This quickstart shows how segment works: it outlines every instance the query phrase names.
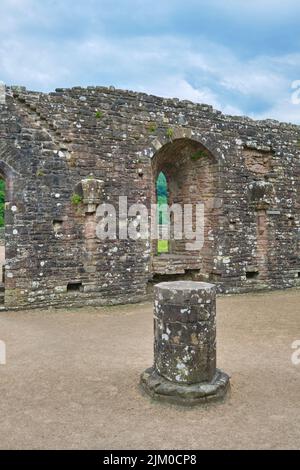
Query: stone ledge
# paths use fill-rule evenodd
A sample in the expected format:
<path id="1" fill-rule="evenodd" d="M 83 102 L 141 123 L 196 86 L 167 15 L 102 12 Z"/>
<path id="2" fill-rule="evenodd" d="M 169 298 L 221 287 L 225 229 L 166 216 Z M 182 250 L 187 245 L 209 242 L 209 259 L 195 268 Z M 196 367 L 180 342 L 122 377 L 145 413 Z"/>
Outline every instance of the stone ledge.
<path id="1" fill-rule="evenodd" d="M 226 396 L 230 388 L 229 376 L 225 373 L 217 369 L 214 377 L 212 381 L 188 385 L 177 384 L 169 381 L 157 373 L 153 367 L 152 368 L 146 369 L 141 376 L 140 384 L 143 390 L 153 399 L 186 406 L 192 406 L 211 402 L 222 401 Z"/>

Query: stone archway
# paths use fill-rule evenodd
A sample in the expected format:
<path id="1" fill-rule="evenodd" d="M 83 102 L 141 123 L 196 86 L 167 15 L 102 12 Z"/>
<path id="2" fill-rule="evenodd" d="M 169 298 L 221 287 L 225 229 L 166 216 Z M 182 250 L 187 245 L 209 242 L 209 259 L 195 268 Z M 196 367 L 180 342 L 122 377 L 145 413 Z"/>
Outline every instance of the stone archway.
<path id="1" fill-rule="evenodd" d="M 168 253 L 157 255 L 157 242 L 152 240 L 152 264 L 154 276 L 177 276 L 190 275 L 196 279 L 209 279 L 213 271 L 214 261 L 214 256 L 216 252 L 216 238 L 221 208 L 219 192 L 218 163 L 213 154 L 201 143 L 188 137 L 181 137 L 169 141 L 160 147 L 154 155 L 152 161 L 152 173 L 153 181 L 156 182 L 158 176 L 162 171 L 165 176 L 168 184 L 168 205 L 177 204 L 183 206 L 189 203 L 193 208 L 192 228 L 195 232 L 196 224 L 196 205 L 202 203 L 204 207 L 204 244 L 200 250 L 187 249 L 187 240 L 184 232 L 181 240 L 175 240 L 172 226 L 172 216 L 170 220 L 170 229 L 171 235 Z M 152 194 L 152 202 L 156 203 L 156 192 L 154 183 Z"/>

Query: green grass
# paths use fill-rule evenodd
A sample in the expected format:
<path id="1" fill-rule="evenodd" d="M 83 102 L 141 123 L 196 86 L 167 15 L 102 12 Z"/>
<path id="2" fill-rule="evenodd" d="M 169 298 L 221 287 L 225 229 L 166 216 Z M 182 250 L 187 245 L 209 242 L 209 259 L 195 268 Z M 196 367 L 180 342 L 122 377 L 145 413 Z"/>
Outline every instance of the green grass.
<path id="1" fill-rule="evenodd" d="M 169 244 L 168 240 L 158 240 L 158 242 L 157 249 L 158 253 L 168 253 L 169 245 Z"/>
<path id="2" fill-rule="evenodd" d="M 207 153 L 206 152 L 202 150 L 199 150 L 196 152 L 192 155 L 191 154 L 191 159 L 192 161 L 196 161 L 202 158 L 207 156 Z"/>
<path id="3" fill-rule="evenodd" d="M 74 205 L 78 205 L 82 202 L 83 198 L 79 194 L 73 193 L 72 197 L 71 198 L 71 203 Z"/>
<path id="4" fill-rule="evenodd" d="M 166 132 L 167 138 L 168 136 L 171 140 L 174 134 L 174 130 L 172 128 L 168 128 Z"/>

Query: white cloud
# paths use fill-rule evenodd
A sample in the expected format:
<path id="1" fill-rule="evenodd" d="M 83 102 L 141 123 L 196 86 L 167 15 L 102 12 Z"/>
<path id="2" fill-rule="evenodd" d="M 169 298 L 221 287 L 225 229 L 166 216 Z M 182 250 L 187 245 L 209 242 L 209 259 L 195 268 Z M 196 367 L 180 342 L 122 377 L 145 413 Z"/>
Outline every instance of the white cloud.
<path id="1" fill-rule="evenodd" d="M 27 44 L 28 52 L 24 52 L 24 44 L 17 41 L 9 40 L 3 42 L 0 46 L 0 70 L 7 83 L 12 84 L 26 85 L 33 88 L 42 89 L 48 88 L 49 89 L 69 75 L 69 68 L 64 66 L 63 57 L 57 58 L 55 49 L 48 47 L 40 48 Z"/>
<path id="2" fill-rule="evenodd" d="M 183 78 L 179 76 L 165 76 L 154 82 L 141 84 L 136 87 L 135 90 L 169 98 L 177 98 L 191 101 L 195 103 L 208 104 L 212 106 L 216 109 L 220 110 L 227 114 L 239 115 L 243 113 L 239 108 L 221 103 L 215 93 L 210 89 L 206 87 L 200 88 L 195 88 Z"/>
<path id="3" fill-rule="evenodd" d="M 30 26 L 42 28 L 54 23 L 54 18 L 50 15 L 49 2 L 43 10 L 43 3 L 35 0 L 1 0 L 0 43 L 0 79 L 10 83 L 24 84 L 30 88 L 48 90 L 61 86 L 86 85 L 91 84 L 102 85 L 113 84 L 162 96 L 179 98 L 209 104 L 229 114 L 249 114 L 249 102 L 256 104 L 263 103 L 267 111 L 252 112 L 252 117 L 267 117 L 296 122 L 300 122 L 299 109 L 290 102 L 290 86 L 292 81 L 300 78 L 300 53 L 292 53 L 275 56 L 261 55 L 242 59 L 230 49 L 201 37 L 189 39 L 177 36 L 159 34 L 148 36 L 135 35 L 119 37 L 106 34 L 102 31 L 87 31 L 85 35 L 71 38 L 67 35 L 56 38 L 54 34 L 35 35 Z M 234 13 L 251 12 L 271 8 L 271 0 L 247 2 L 236 0 L 229 0 L 223 3 L 222 9 L 230 9 Z M 67 8 L 60 2 L 54 2 L 56 15 Z M 272 13 L 279 11 L 279 1 L 274 0 Z M 98 2 L 88 2 L 88 14 L 92 13 L 91 6 Z M 142 2 L 137 2 L 139 8 L 136 16 L 141 15 Z M 79 13 L 78 3 L 74 2 L 74 10 Z M 166 3 L 162 11 L 165 15 L 168 11 Z M 217 5 L 220 0 L 211 0 L 212 4 Z M 295 2 L 288 0 L 290 8 Z"/>
<path id="4" fill-rule="evenodd" d="M 161 77 L 157 80 L 153 80 L 147 83 L 138 86 L 138 91 L 147 92 L 151 94 L 157 95 L 169 98 L 178 98 L 184 100 L 189 100 L 193 102 L 210 104 L 214 106 L 218 106 L 220 104 L 217 99 L 213 92 L 208 88 L 204 88 L 200 89 L 195 88 L 184 79 L 179 76 L 164 76 L 166 77 Z"/>
<path id="5" fill-rule="evenodd" d="M 258 119 L 273 119 L 281 121 L 294 123 L 296 124 L 300 124 L 300 105 L 293 104 L 289 98 L 283 99 L 279 102 L 274 104 L 275 105 L 266 112 L 256 114 L 251 117 Z"/>

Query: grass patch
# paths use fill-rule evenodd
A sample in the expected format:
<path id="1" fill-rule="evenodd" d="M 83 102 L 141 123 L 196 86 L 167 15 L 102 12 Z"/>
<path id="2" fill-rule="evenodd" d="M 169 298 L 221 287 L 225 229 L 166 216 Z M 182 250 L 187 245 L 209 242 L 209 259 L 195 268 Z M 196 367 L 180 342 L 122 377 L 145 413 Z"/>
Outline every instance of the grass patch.
<path id="1" fill-rule="evenodd" d="M 76 206 L 80 204 L 83 200 L 82 196 L 81 196 L 78 194 L 74 193 L 71 198 L 71 203 Z"/>
<path id="2" fill-rule="evenodd" d="M 207 156 L 207 153 L 206 152 L 202 150 L 199 150 L 196 152 L 192 155 L 191 154 L 191 159 L 192 161 L 196 161 L 202 158 Z"/>
<path id="3" fill-rule="evenodd" d="M 42 169 L 38 169 L 36 173 L 36 176 L 39 177 L 45 176 L 45 173 Z"/>
<path id="4" fill-rule="evenodd" d="M 168 253 L 169 249 L 169 241 L 167 240 L 158 240 L 158 242 L 157 249 L 158 253 Z"/>
<path id="5" fill-rule="evenodd" d="M 157 128 L 158 127 L 156 123 L 152 122 L 150 124 L 149 122 L 148 129 L 149 133 L 153 133 L 156 132 Z"/>
<path id="6" fill-rule="evenodd" d="M 174 134 L 174 130 L 172 128 L 168 128 L 166 132 L 167 137 L 171 139 L 172 139 L 172 138 Z"/>

